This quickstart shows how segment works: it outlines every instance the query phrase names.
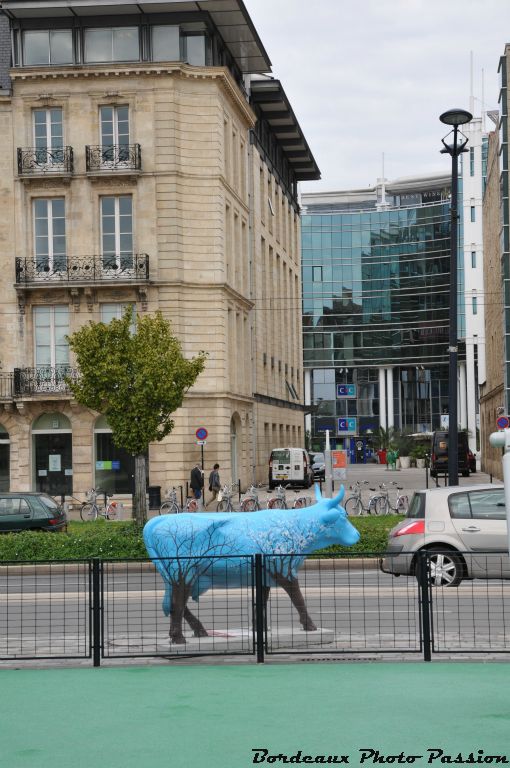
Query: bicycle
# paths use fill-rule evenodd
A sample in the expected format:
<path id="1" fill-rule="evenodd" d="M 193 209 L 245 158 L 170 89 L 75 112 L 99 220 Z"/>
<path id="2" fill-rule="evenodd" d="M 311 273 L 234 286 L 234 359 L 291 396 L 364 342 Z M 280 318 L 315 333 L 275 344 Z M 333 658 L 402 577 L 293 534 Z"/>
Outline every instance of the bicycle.
<path id="1" fill-rule="evenodd" d="M 182 512 L 177 501 L 177 496 L 175 487 L 166 491 L 165 497 L 165 501 L 161 505 L 159 511 L 159 515 L 166 514 L 176 514 Z"/>
<path id="2" fill-rule="evenodd" d="M 362 496 L 362 485 L 368 485 L 368 481 L 356 481 L 354 486 L 350 486 L 350 489 L 354 494 L 348 498 L 345 504 L 345 508 L 347 515 L 351 516 L 355 515 L 360 516 L 365 513 L 370 514 L 376 514 L 376 500 L 378 497 L 374 495 L 370 497 L 367 507 L 365 505 Z M 374 487 L 369 489 L 375 494 L 376 490 Z"/>
<path id="3" fill-rule="evenodd" d="M 293 504 L 292 507 L 294 509 L 302 508 L 310 506 L 310 497 L 300 496 L 295 499 Z"/>
<path id="4" fill-rule="evenodd" d="M 275 495 L 268 502 L 268 509 L 287 509 L 286 494 L 286 487 L 279 485 L 275 490 Z"/>
<path id="5" fill-rule="evenodd" d="M 224 485 L 218 496 L 222 495 L 216 508 L 218 512 L 234 512 L 235 510 L 232 502 L 232 498 L 234 494 L 234 484 Z"/>
<path id="6" fill-rule="evenodd" d="M 111 520 L 117 518 L 117 502 L 112 501 L 112 496 L 106 496 L 106 505 L 104 508 L 100 508 L 96 502 L 100 489 L 95 489 L 93 488 L 86 492 L 86 501 L 82 503 L 80 510 L 80 518 L 85 522 L 93 520 L 97 520 L 99 516 L 103 517 L 107 520 Z"/>
<path id="7" fill-rule="evenodd" d="M 252 485 L 248 490 L 242 500 L 240 506 L 240 511 L 245 512 L 257 511 L 261 509 L 259 502 L 258 495 L 258 490 L 259 486 Z"/>
<path id="8" fill-rule="evenodd" d="M 392 481 L 388 484 L 395 486 L 397 491 L 397 496 L 395 501 L 395 505 L 392 504 L 389 489 L 386 483 L 383 483 L 379 486 L 380 490 L 380 494 L 376 499 L 376 515 L 390 514 L 391 511 L 400 514 L 406 514 L 409 504 L 408 496 L 400 493 L 403 489 L 403 487 L 398 486 L 395 481 Z"/>

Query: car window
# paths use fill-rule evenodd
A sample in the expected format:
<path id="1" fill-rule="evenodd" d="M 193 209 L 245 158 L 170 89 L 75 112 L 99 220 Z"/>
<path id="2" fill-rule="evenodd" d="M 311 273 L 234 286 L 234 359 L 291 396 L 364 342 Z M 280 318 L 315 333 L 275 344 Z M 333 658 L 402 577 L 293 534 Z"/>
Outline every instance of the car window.
<path id="1" fill-rule="evenodd" d="M 412 499 L 406 514 L 406 518 L 425 518 L 425 495 L 422 493 L 415 493 Z"/>
<path id="2" fill-rule="evenodd" d="M 272 461 L 278 463 L 290 463 L 290 452 L 287 450 L 273 450 L 271 456 Z"/>
<path id="3" fill-rule="evenodd" d="M 448 496 L 448 504 L 450 512 L 450 517 L 453 519 L 464 519 L 471 518 L 471 509 L 467 493 L 458 493 Z"/>
<path id="4" fill-rule="evenodd" d="M 59 508 L 59 506 L 55 501 L 55 500 L 50 497 L 46 496 L 39 496 L 39 501 L 44 505 L 49 508 L 49 509 L 54 510 Z"/>
<path id="5" fill-rule="evenodd" d="M 472 513 L 472 517 L 478 519 L 506 519 L 506 511 L 504 495 L 504 488 L 496 490 L 478 491 L 474 491 L 469 494 Z"/>
<path id="6" fill-rule="evenodd" d="M 19 514 L 20 506 L 20 498 L 0 498 L 0 515 L 15 515 Z"/>

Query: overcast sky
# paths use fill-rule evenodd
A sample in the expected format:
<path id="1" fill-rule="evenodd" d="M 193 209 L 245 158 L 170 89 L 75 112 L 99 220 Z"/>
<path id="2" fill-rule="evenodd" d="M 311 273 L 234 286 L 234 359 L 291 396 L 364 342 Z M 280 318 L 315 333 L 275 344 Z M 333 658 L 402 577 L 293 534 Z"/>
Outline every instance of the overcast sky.
<path id="1" fill-rule="evenodd" d="M 373 186 L 382 172 L 382 153 L 385 157 L 385 174 L 388 179 L 449 169 L 451 160 L 439 153 L 441 138 L 447 131 L 437 118 L 446 109 L 459 106 L 470 109 L 470 51 L 474 59 L 475 115 L 481 114 L 483 68 L 485 87 L 485 109 L 497 109 L 499 81 L 497 69 L 506 42 L 510 43 L 510 0 L 244 0 L 272 63 L 274 76 L 281 80 L 322 173 L 322 181 L 301 183 L 301 191 L 320 191 Z"/>

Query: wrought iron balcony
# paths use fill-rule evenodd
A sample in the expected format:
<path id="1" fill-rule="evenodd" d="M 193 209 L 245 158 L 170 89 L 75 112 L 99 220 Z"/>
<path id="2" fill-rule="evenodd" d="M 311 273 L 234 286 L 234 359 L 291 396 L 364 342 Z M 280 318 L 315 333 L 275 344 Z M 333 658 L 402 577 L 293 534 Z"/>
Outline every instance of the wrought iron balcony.
<path id="1" fill-rule="evenodd" d="M 61 175 L 69 175 L 73 173 L 73 151 L 72 147 L 62 147 L 57 149 L 41 148 L 17 148 L 18 174 L 22 176 Z"/>
<path id="2" fill-rule="evenodd" d="M 75 378 L 78 372 L 67 364 L 61 364 L 56 366 L 40 366 L 33 368 L 18 368 L 14 369 L 14 395 L 17 397 L 25 395 L 50 394 L 70 394 L 70 390 L 65 380 L 67 378 Z"/>
<path id="3" fill-rule="evenodd" d="M 54 257 L 51 261 L 47 258 L 16 258 L 16 284 L 21 285 L 37 285 L 50 283 L 58 285 L 67 284 L 89 284 L 93 283 L 123 281 L 134 282 L 146 281 L 149 277 L 149 255 L 144 254 L 130 254 L 94 256 L 64 256 Z"/>
<path id="4" fill-rule="evenodd" d="M 0 401 L 12 400 L 13 398 L 14 387 L 13 386 L 13 373 L 0 373 Z"/>
<path id="5" fill-rule="evenodd" d="M 102 173 L 128 171 L 141 171 L 141 148 L 139 144 L 132 145 L 86 146 L 86 168 L 87 172 L 100 172 Z"/>

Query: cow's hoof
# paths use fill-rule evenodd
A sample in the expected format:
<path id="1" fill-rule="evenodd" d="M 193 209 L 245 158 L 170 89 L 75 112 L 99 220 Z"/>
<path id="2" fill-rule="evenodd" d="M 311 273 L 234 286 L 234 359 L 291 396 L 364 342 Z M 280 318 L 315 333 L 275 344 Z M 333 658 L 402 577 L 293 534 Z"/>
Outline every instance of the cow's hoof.
<path id="1" fill-rule="evenodd" d="M 303 625 L 303 630 L 306 631 L 317 631 L 317 626 L 312 622 L 310 622 Z"/>
<path id="2" fill-rule="evenodd" d="M 173 644 L 186 644 L 186 640 L 183 635 L 179 635 L 173 636 L 170 635 L 170 643 Z"/>
<path id="3" fill-rule="evenodd" d="M 195 630 L 194 633 L 194 637 L 208 637 L 208 633 L 207 630 L 203 629 L 199 629 L 201 630 Z"/>

